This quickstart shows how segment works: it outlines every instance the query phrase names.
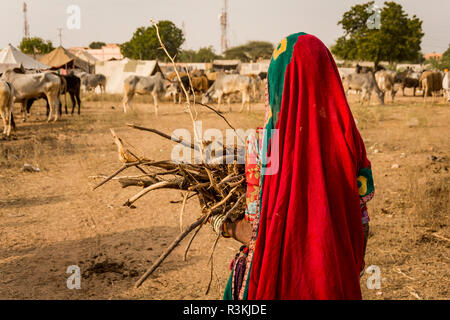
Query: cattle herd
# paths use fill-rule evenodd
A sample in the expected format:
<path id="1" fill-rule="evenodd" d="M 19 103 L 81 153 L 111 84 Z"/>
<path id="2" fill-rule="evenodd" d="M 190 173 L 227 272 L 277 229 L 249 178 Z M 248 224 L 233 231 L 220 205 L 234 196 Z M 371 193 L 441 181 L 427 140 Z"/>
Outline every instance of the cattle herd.
<path id="1" fill-rule="evenodd" d="M 359 95 L 361 104 L 364 104 L 365 101 L 370 102 L 371 94 L 375 93 L 380 104 L 384 104 L 386 93 L 389 93 L 392 102 L 394 102 L 395 95 L 400 88 L 402 91 L 402 95 L 405 96 L 405 88 L 413 88 L 413 96 L 416 96 L 417 89 L 421 90 L 424 102 L 427 102 L 427 97 L 431 96 L 434 102 L 439 95 L 443 94 L 446 100 L 450 102 L 449 72 L 444 72 L 437 70 L 432 70 L 418 71 L 408 68 L 400 73 L 382 68 L 375 72 L 368 68 L 357 68 L 356 72 L 342 76 L 342 83 L 347 95 L 349 90 L 353 90 Z"/>
<path id="2" fill-rule="evenodd" d="M 179 72 L 181 83 L 175 72 L 164 74 L 158 71 L 155 75 L 144 76 L 132 75 L 124 79 L 123 90 L 123 109 L 125 113 L 132 108 L 131 102 L 135 94 L 152 95 L 156 115 L 158 115 L 158 99 L 163 98 L 173 99 L 173 103 L 181 103 L 184 97 L 184 90 L 202 97 L 201 103 L 206 104 L 217 100 L 219 112 L 222 105 L 222 99 L 227 98 L 228 111 L 232 112 L 230 101 L 233 96 L 240 96 L 241 104 L 240 113 L 247 105 L 247 111 L 250 111 L 251 100 L 258 101 L 264 100 L 265 80 L 267 73 L 262 73 L 258 75 L 243 75 L 235 73 L 215 72 L 208 72 L 195 70 L 189 73 Z M 15 126 L 13 111 L 14 103 L 20 103 L 24 122 L 33 103 L 37 99 L 45 99 L 47 107 L 47 121 L 57 121 L 62 112 L 61 95 L 69 94 L 72 104 L 72 115 L 77 105 L 79 115 L 81 107 L 80 91 L 90 92 L 99 87 L 101 94 L 105 92 L 107 78 L 101 74 L 90 74 L 73 69 L 69 74 L 65 75 L 50 71 L 37 73 L 18 68 L 5 71 L 0 77 L 0 114 L 2 118 L 4 127 L 3 134 L 8 137 Z M 414 97 L 419 88 L 425 101 L 431 96 L 434 102 L 436 97 L 442 94 L 450 102 L 450 85 L 449 72 L 443 72 L 435 70 L 419 71 L 408 68 L 401 72 L 396 72 L 382 68 L 375 72 L 370 68 L 361 67 L 357 66 L 355 72 L 348 74 L 341 74 L 343 86 L 347 94 L 351 89 L 359 95 L 361 104 L 370 103 L 371 96 L 374 92 L 379 103 L 384 104 L 386 93 L 389 93 L 392 103 L 399 88 L 405 96 L 405 88 L 412 88 Z M 67 98 L 64 110 L 67 115 Z"/>

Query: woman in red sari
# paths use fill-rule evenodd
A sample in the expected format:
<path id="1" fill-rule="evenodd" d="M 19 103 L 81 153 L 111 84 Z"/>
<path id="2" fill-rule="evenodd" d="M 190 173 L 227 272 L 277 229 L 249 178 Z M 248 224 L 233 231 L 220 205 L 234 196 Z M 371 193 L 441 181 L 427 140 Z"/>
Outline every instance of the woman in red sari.
<path id="1" fill-rule="evenodd" d="M 232 236 L 245 244 L 232 263 L 232 273 L 225 292 L 224 299 L 361 299 L 360 274 L 364 267 L 364 258 L 368 229 L 368 218 L 365 203 L 372 198 L 374 190 L 370 163 L 366 156 L 365 148 L 348 105 L 337 68 L 331 54 L 323 43 L 314 36 L 298 32 L 283 39 L 274 51 L 268 73 L 266 96 L 266 117 L 264 128 L 248 138 L 246 166 L 248 187 L 246 219 L 236 223 L 224 223 L 224 230 L 216 230 Z M 218 216 L 213 222 L 213 226 L 222 225 Z"/>

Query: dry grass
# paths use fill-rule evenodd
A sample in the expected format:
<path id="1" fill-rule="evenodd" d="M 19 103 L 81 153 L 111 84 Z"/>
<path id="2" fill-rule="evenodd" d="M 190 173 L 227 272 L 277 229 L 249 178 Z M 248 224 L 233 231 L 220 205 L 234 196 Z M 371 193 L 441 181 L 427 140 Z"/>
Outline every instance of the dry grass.
<path id="1" fill-rule="evenodd" d="M 158 191 L 136 203 L 137 209 L 124 208 L 121 204 L 139 189 L 119 189 L 112 183 L 94 192 L 89 189 L 99 181 L 90 181 L 89 176 L 109 173 L 119 168 L 121 163 L 114 164 L 117 153 L 109 132 L 111 127 L 130 144 L 142 147 L 144 155 L 159 159 L 168 159 L 171 151 L 165 140 L 127 128 L 126 123 L 133 122 L 169 133 L 178 128 L 192 128 L 182 106 L 162 105 L 160 118 L 156 118 L 148 104 L 136 103 L 136 112 L 124 115 L 112 96 L 107 102 L 85 100 L 81 116 L 64 116 L 61 122 L 46 124 L 42 105 L 26 124 L 18 123 L 18 131 L 14 133 L 16 140 L 0 141 L 0 185 L 3 189 L 0 195 L 0 299 L 27 298 L 96 299 L 100 298 L 149 299 L 220 299 L 228 276 L 228 265 L 240 244 L 228 239 L 219 241 L 215 257 L 216 272 L 210 294 L 204 295 L 208 280 L 203 274 L 210 274 L 207 262 L 215 235 L 207 228 L 203 228 L 194 242 L 187 262 L 182 261 L 184 243 L 139 290 L 132 289 L 137 274 L 141 275 L 179 232 L 179 204 L 169 204 L 170 200 L 181 200 L 172 192 Z M 450 106 L 442 104 L 424 106 L 420 98 L 399 97 L 394 105 L 362 107 L 350 101 L 373 166 L 376 193 L 369 205 L 371 228 L 365 264 L 380 266 L 382 279 L 381 290 L 370 290 L 364 285 L 369 275 L 364 275 L 361 281 L 364 299 L 449 299 L 449 247 L 450 227 L 448 222 L 449 212 Z M 262 105 L 257 105 L 251 114 L 234 112 L 226 116 L 235 127 L 246 129 L 261 125 L 264 117 Z M 65 270 L 69 264 L 78 264 L 84 270 L 96 270 L 82 280 L 82 290 L 72 291 L 65 288 L 67 276 Z M 214 127 L 225 130 L 227 124 L 210 112 L 202 111 L 203 129 Z M 199 208 L 197 202 L 188 202 L 184 219 L 186 224 L 199 216 Z M 21 172 L 24 162 L 39 166 L 41 173 Z M 113 271 L 98 266 L 115 266 Z"/>

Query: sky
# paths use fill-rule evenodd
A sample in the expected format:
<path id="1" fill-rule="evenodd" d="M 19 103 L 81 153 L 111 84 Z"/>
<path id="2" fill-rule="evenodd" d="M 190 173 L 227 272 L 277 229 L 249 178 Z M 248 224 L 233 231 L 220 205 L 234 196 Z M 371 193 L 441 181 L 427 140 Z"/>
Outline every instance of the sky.
<path id="1" fill-rule="evenodd" d="M 108 43 L 122 43 L 129 40 L 139 26 L 150 26 L 150 18 L 157 20 L 171 20 L 179 27 L 184 29 L 186 41 L 183 45 L 184 49 L 197 49 L 211 45 L 220 53 L 220 27 L 218 18 L 224 0 L 24 0 L 28 5 L 28 18 L 31 36 L 36 36 L 52 41 L 54 46 L 59 45 L 58 28 L 62 28 L 62 43 L 63 47 L 80 46 L 87 46 L 93 41 L 102 41 Z M 353 5 L 368 2 L 367 0 L 228 0 L 229 12 L 229 37 L 230 46 L 239 45 L 251 40 L 261 40 L 277 43 L 287 35 L 302 31 L 319 37 L 329 47 L 343 32 L 337 23 L 345 12 Z M 409 15 L 417 15 L 423 22 L 424 37 L 422 43 L 423 53 L 446 51 L 450 42 L 450 0 L 397 0 Z M 0 0 L 0 49 L 10 43 L 17 46 L 23 35 L 23 0 Z M 66 12 L 71 5 L 80 7 L 80 29 L 68 29 L 67 22 L 71 14 Z M 382 6 L 384 1 L 375 0 L 377 5 Z"/>

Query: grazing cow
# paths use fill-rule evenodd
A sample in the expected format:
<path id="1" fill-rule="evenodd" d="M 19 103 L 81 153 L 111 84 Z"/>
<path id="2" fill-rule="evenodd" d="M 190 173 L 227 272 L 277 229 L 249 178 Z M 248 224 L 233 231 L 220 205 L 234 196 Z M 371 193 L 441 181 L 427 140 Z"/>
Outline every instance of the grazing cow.
<path id="1" fill-rule="evenodd" d="M 172 80 L 170 85 L 167 89 L 166 91 L 165 98 L 167 98 L 171 96 L 173 97 L 173 103 L 176 104 L 177 102 L 177 96 L 178 98 L 178 103 L 181 104 L 182 97 L 184 93 L 180 83 L 178 79 L 177 78 L 173 80 Z M 182 76 L 180 76 L 180 78 L 184 88 L 189 88 L 189 77 L 186 75 Z"/>
<path id="2" fill-rule="evenodd" d="M 50 110 L 47 121 L 52 119 L 54 113 L 54 121 L 58 121 L 58 107 L 60 103 L 59 98 L 60 90 L 62 82 L 60 77 L 50 72 L 46 72 L 38 74 L 24 74 L 18 73 L 14 70 L 8 70 L 3 73 L 2 78 L 12 84 L 14 88 L 14 102 L 22 104 L 22 110 L 25 122 L 26 120 L 26 103 L 29 98 L 39 98 L 45 95 L 49 103 Z"/>
<path id="3" fill-rule="evenodd" d="M 88 74 L 86 73 L 81 76 L 81 85 L 84 89 L 85 91 L 89 91 L 94 90 L 99 86 L 102 94 L 103 93 L 105 92 L 106 82 L 106 77 L 102 74 Z"/>
<path id="4" fill-rule="evenodd" d="M 3 121 L 4 129 L 3 134 L 9 137 L 14 123 L 12 111 L 13 107 L 14 97 L 14 89 L 12 85 L 8 82 L 0 79 L 0 114 Z"/>
<path id="5" fill-rule="evenodd" d="M 218 110 L 220 110 L 223 95 L 227 95 L 227 102 L 229 109 L 231 113 L 230 94 L 237 92 L 241 92 L 242 96 L 242 105 L 240 111 L 243 112 L 246 102 L 248 106 L 247 110 L 250 111 L 250 96 L 251 90 L 254 90 L 254 82 L 252 78 L 248 76 L 236 74 L 217 73 L 216 80 L 203 97 L 202 103 L 211 103 L 213 98 L 217 97 L 218 101 Z"/>
<path id="6" fill-rule="evenodd" d="M 206 93 L 209 88 L 209 82 L 208 78 L 204 75 L 200 76 L 191 76 L 191 78 L 187 75 L 185 75 L 180 77 L 184 88 L 191 93 L 190 91 L 191 83 L 195 93 L 203 94 Z M 183 89 L 178 79 L 172 81 L 171 85 L 167 88 L 165 97 L 173 96 L 174 103 L 176 103 L 176 98 L 178 95 L 178 103 L 181 103 L 182 96 L 184 95 Z"/>
<path id="7" fill-rule="evenodd" d="M 170 83 L 169 81 L 164 79 L 162 74 L 159 72 L 152 76 L 142 76 L 132 75 L 128 77 L 124 80 L 124 93 L 123 102 L 124 112 L 126 113 L 127 109 L 127 105 L 129 107 L 134 95 L 137 94 L 150 94 L 153 96 L 153 100 L 155 107 L 155 114 L 158 115 L 158 96 L 161 96 L 166 90 Z"/>
<path id="8" fill-rule="evenodd" d="M 370 104 L 370 100 L 372 92 L 375 91 L 379 100 L 380 104 L 384 104 L 384 92 L 381 91 L 378 86 L 374 75 L 372 71 L 368 71 L 367 73 L 353 73 L 349 75 L 343 77 L 342 83 L 347 95 L 349 89 L 355 90 L 361 93 L 360 102 L 362 106 L 367 97 L 368 104 Z"/>
<path id="9" fill-rule="evenodd" d="M 446 71 L 444 76 L 442 85 L 444 92 L 444 98 L 446 98 L 447 102 L 450 102 L 450 71 Z"/>
<path id="10" fill-rule="evenodd" d="M 395 83 L 396 73 L 392 71 L 386 70 L 381 70 L 375 73 L 375 75 L 376 81 L 379 88 L 384 94 L 389 91 L 391 96 L 392 103 L 394 102 L 394 98 L 397 91 L 395 89 Z"/>
<path id="11" fill-rule="evenodd" d="M 435 98 L 440 92 L 442 88 L 442 75 L 440 72 L 434 71 L 427 71 L 423 72 L 419 80 L 419 86 L 422 88 L 423 92 L 424 102 L 426 102 L 428 96 L 432 96 L 432 102 L 434 103 Z"/>

